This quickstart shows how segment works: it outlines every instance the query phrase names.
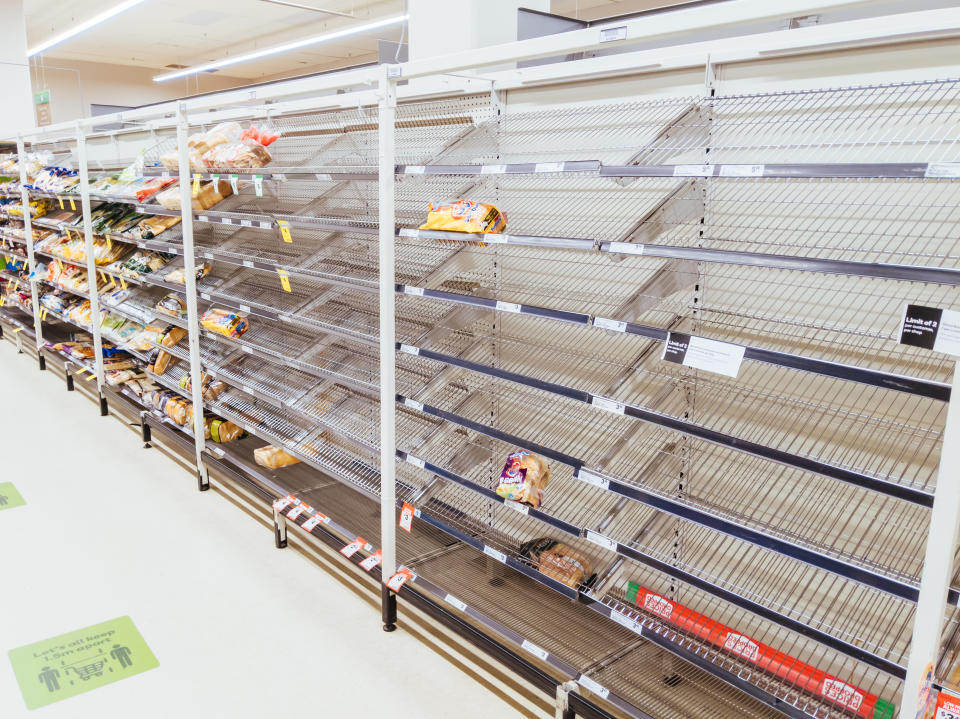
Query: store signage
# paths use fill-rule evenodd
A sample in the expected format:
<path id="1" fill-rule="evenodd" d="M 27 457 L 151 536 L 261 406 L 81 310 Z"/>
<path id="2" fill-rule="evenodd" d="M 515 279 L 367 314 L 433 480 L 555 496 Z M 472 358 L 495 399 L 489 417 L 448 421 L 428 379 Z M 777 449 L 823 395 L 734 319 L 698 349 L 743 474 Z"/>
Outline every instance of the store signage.
<path id="1" fill-rule="evenodd" d="M 46 89 L 35 93 L 34 94 L 35 107 L 37 126 L 44 126 L 52 124 L 52 115 L 50 103 L 50 90 Z"/>
<path id="2" fill-rule="evenodd" d="M 742 362 L 745 348 L 739 345 L 702 338 L 683 333 L 669 332 L 662 356 L 663 360 L 736 378 Z"/>
<path id="3" fill-rule="evenodd" d="M 907 305 L 901 325 L 900 344 L 920 347 L 957 356 L 960 356 L 960 312 L 952 310 L 915 305 Z"/>

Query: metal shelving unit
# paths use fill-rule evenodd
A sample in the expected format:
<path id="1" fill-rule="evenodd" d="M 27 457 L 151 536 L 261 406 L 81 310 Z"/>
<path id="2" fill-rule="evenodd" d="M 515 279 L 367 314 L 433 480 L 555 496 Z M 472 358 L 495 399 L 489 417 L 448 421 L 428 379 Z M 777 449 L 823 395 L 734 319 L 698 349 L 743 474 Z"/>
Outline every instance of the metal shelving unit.
<path id="1" fill-rule="evenodd" d="M 429 598 L 616 715 L 661 719 L 695 716 L 890 717 L 913 687 L 904 687 L 927 566 L 923 548 L 937 510 L 954 358 L 897 342 L 905 304 L 956 308 L 960 276 L 954 230 L 960 222 L 960 80 L 735 95 L 709 90 L 702 96 L 578 104 L 572 94 L 543 109 L 515 109 L 499 91 L 462 91 L 424 100 L 412 86 L 397 100 L 399 76 L 382 67 L 362 76 L 378 90 L 358 89 L 344 77 L 345 99 L 324 95 L 224 106 L 211 99 L 177 105 L 174 118 L 148 112 L 114 136 L 85 132 L 41 142 L 70 153 L 82 177 L 80 192 L 58 195 L 24 188 L 22 202 L 44 196 L 72 204 L 3 237 L 25 250 L 3 250 L 30 265 L 37 347 L 47 331 L 39 307 L 38 259 L 61 261 L 34 247 L 33 229 L 84 231 L 92 293 L 70 292 L 125 318 L 188 329 L 188 339 L 164 350 L 179 360 L 153 381 L 193 401 L 198 424 L 180 428 L 132 395 L 104 384 L 100 323 L 93 322 L 98 389 L 132 403 L 146 424 L 170 425 L 180 442 L 193 442 L 200 488 L 207 488 L 208 462 L 223 462 L 273 500 L 277 541 L 323 512 L 307 532 L 331 541 L 365 537 L 363 556 L 382 551 L 382 581 L 408 571 L 405 588 L 383 591 L 384 625 L 393 628 L 398 594 Z M 94 262 L 91 202 L 124 202 L 141 213 L 182 218 L 153 240 L 108 232 L 109 241 L 176 255 L 168 265 L 133 280 Z M 186 150 L 187 137 L 225 120 L 271 124 L 280 134 L 265 168 L 193 168 Z M 143 176 L 178 176 L 181 210 L 89 191 L 96 169 L 125 167 L 142 148 Z M 487 235 L 420 230 L 429 201 L 461 198 L 494 203 L 510 217 L 507 234 Z M 551 481 L 537 509 L 502 499 L 494 492 L 504 458 L 519 447 L 538 453 L 551 466 Z M 664 361 L 665 345 L 678 335 L 740 347 L 743 363 L 727 374 Z M 566 583 L 541 568 L 524 546 L 550 536 L 591 565 L 581 583 Z M 949 686 L 960 652 L 960 585 L 949 586 L 934 679 Z M 250 433 L 242 442 L 213 447 L 199 432 L 204 412 L 225 418 Z M 234 339 L 203 328 L 199 318 L 212 307 L 245 314 L 249 330 Z M 232 194 L 208 210 L 191 207 L 190 184 L 198 180 L 231 184 Z M 283 447 L 303 463 L 273 472 L 253 464 L 251 450 L 267 443 Z M 183 317 L 166 317 L 154 307 L 169 292 L 188 305 Z M 229 385 L 214 401 L 201 397 L 202 371 Z M 413 511 L 413 532 L 395 532 L 399 511 Z M 178 149 L 179 171 L 160 168 L 160 156 Z M 25 325 L 4 309 L 0 321 Z M 182 267 L 184 285 L 166 278 Z"/>

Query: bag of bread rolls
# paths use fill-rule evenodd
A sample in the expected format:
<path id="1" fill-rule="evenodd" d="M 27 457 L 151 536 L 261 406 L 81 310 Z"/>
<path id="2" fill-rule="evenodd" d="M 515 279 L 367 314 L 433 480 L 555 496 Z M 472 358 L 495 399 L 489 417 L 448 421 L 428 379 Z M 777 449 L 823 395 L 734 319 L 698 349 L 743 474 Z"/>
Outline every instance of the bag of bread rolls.
<path id="1" fill-rule="evenodd" d="M 535 508 L 539 508 L 542 500 L 542 492 L 548 485 L 550 478 L 550 469 L 544 460 L 538 456 L 526 450 L 519 450 L 508 455 L 500 477 L 496 491 L 497 495 L 507 500 L 523 503 Z"/>
<path id="2" fill-rule="evenodd" d="M 589 559 L 579 551 L 567 545 L 550 538 L 539 538 L 525 544 L 520 548 L 520 553 L 532 561 L 540 572 L 566 585 L 576 589 L 582 585 L 591 583 L 596 576 Z"/>
<path id="3" fill-rule="evenodd" d="M 254 450 L 254 457 L 257 464 L 272 469 L 280 468 L 302 462 L 301 460 L 286 452 L 283 448 L 271 446 L 266 446 Z"/>
<path id="4" fill-rule="evenodd" d="M 419 229 L 426 230 L 433 230 L 475 233 L 502 233 L 506 227 L 506 217 L 495 205 L 460 199 L 437 203 L 429 202 L 427 220 Z"/>

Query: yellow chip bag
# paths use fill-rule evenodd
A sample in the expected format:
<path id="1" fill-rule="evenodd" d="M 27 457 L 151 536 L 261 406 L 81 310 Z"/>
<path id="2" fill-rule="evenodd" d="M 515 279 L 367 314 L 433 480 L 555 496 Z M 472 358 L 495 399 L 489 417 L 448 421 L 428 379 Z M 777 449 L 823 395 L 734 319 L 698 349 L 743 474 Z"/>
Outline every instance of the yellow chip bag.
<path id="1" fill-rule="evenodd" d="M 491 204 L 473 202 L 468 200 L 455 200 L 441 203 L 429 203 L 427 221 L 419 229 L 424 230 L 433 230 L 478 233 L 501 233 L 506 229 L 507 217 Z"/>

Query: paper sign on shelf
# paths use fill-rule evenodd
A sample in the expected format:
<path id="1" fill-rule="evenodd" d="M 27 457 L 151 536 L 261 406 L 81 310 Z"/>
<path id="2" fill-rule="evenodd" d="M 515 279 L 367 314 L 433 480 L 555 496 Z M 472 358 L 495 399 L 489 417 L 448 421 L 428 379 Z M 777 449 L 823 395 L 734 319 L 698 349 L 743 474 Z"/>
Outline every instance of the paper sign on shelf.
<path id="1" fill-rule="evenodd" d="M 237 174 L 231 174 L 229 180 L 231 189 L 233 194 L 239 194 L 239 188 L 238 186 L 239 178 Z"/>
<path id="2" fill-rule="evenodd" d="M 286 515 L 288 519 L 294 520 L 306 511 L 305 505 L 301 504 L 297 504 L 296 506 L 292 507 Z"/>
<path id="3" fill-rule="evenodd" d="M 386 586 L 391 590 L 398 593 L 405 583 L 413 577 L 413 573 L 409 569 L 402 567 L 386 582 Z"/>
<path id="4" fill-rule="evenodd" d="M 399 522 L 399 527 L 409 533 L 412 533 L 412 522 L 415 512 L 415 508 L 411 504 L 404 502 L 402 506 L 400 519 Z"/>
<path id="5" fill-rule="evenodd" d="M 255 193 L 256 197 L 260 198 L 263 197 L 263 175 L 254 175 L 253 178 Z"/>
<path id="6" fill-rule="evenodd" d="M 960 357 L 960 311 L 907 304 L 900 330 L 900 343 L 911 346 L 920 347 Z"/>
<path id="7" fill-rule="evenodd" d="M 279 512 L 297 501 L 295 498 L 288 494 L 286 497 L 275 500 L 273 504 L 273 509 Z"/>
<path id="8" fill-rule="evenodd" d="M 326 516 L 320 513 L 316 513 L 301 525 L 301 529 L 307 532 L 311 532 L 315 527 L 327 520 Z"/>
<path id="9" fill-rule="evenodd" d="M 369 556 L 360 562 L 360 566 L 366 571 L 370 571 L 382 562 L 382 551 L 378 549 L 375 553 Z"/>
<path id="10" fill-rule="evenodd" d="M 286 243 L 291 243 L 293 242 L 289 225 L 289 222 L 285 220 L 278 220 L 277 224 L 281 232 L 282 239 Z"/>
<path id="11" fill-rule="evenodd" d="M 669 332 L 661 358 L 666 361 L 735 378 L 737 378 L 745 350 L 744 346 L 704 338 L 676 332 Z"/>
<path id="12" fill-rule="evenodd" d="M 340 553 L 347 557 L 350 557 L 362 548 L 363 548 L 366 542 L 362 537 L 358 537 L 353 541 L 341 549 Z"/>

